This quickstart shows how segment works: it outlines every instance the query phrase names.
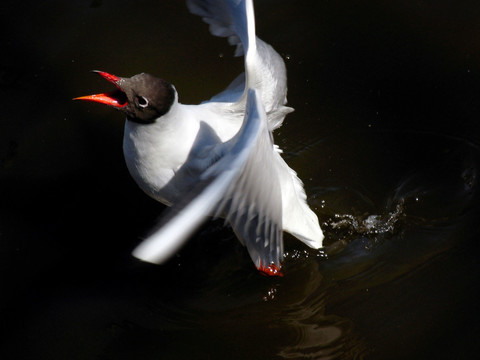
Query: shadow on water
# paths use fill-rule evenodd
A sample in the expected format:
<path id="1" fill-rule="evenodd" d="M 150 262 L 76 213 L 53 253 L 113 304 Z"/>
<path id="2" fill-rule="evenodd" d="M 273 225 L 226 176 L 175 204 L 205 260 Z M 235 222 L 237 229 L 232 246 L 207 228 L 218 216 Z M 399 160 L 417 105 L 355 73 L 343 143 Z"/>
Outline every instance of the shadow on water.
<path id="1" fill-rule="evenodd" d="M 1 359 L 380 359 L 473 358 L 479 351 L 479 272 L 478 175 L 479 167 L 478 98 L 480 91 L 477 7 L 467 1 L 454 3 L 409 1 L 371 2 L 285 1 L 273 10 L 273 1 L 256 1 L 259 33 L 284 56 L 289 73 L 289 102 L 296 109 L 275 135 L 286 159 L 304 181 L 310 204 L 319 216 L 326 235 L 325 248 L 316 252 L 286 234 L 285 277 L 270 278 L 257 274 L 246 251 L 220 220 L 208 224 L 164 267 L 140 263 L 129 256 L 142 234 L 147 233 L 163 208 L 139 191 L 126 172 L 121 153 L 122 122 L 117 114 L 98 107 L 94 109 L 72 105 L 70 99 L 97 89 L 102 83 L 85 75 L 96 67 L 126 76 L 145 71 L 174 80 L 185 104 L 199 102 L 221 90 L 241 70 L 241 60 L 229 58 L 232 51 L 223 39 L 212 38 L 200 20 L 189 15 L 182 2 L 69 2 L 1 3 L 8 31 L 3 33 L 5 54 L 0 63 L 2 114 L 0 118 L 0 260 Z M 190 61 L 193 53 L 201 62 Z"/>

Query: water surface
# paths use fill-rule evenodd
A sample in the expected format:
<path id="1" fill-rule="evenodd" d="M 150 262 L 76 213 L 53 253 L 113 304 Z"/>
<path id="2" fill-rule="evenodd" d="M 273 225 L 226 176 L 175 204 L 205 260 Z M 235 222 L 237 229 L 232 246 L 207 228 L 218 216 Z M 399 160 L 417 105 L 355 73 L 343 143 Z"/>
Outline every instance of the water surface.
<path id="1" fill-rule="evenodd" d="M 220 220 L 206 224 L 166 266 L 139 263 L 129 253 L 156 220 L 164 207 L 144 195 L 128 176 L 121 150 L 123 123 L 121 114 L 100 106 L 72 103 L 71 97 L 109 89 L 108 84 L 87 71 L 97 69 L 128 77 L 144 70 L 175 83 L 183 103 L 198 103 L 223 89 L 243 68 L 226 41 L 210 36 L 204 23 L 187 12 L 183 3 L 146 1 L 2 2 L 5 29 L 2 33 L 0 145 L 0 302 L 2 330 L 1 359 L 410 359 L 441 358 L 469 359 L 478 353 L 479 319 L 478 307 L 479 273 L 478 177 L 479 161 L 478 101 L 480 94 L 480 5 L 470 1 L 421 2 L 417 1 L 256 1 L 258 35 L 274 46 L 285 59 L 289 76 L 289 104 L 296 109 L 274 135 L 286 158 L 304 181 L 309 201 L 325 228 L 326 248 L 315 252 L 286 234 L 285 277 L 269 279 L 256 272 L 246 252 Z"/>

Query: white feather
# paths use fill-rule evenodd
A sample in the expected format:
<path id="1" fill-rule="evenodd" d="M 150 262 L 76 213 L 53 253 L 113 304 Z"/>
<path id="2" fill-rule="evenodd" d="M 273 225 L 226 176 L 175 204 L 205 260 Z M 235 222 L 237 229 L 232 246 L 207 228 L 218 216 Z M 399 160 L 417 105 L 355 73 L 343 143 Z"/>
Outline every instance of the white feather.
<path id="1" fill-rule="evenodd" d="M 271 131 L 280 126 L 286 114 L 294 110 L 285 106 L 287 92 L 285 63 L 272 47 L 256 37 L 252 0 L 188 0 L 187 4 L 191 12 L 200 16 L 209 24 L 212 35 L 227 37 L 232 45 L 237 45 L 236 54 L 245 54 L 245 73 L 240 75 L 222 92 L 200 105 L 183 105 L 175 101 L 170 111 L 148 127 L 127 121 L 124 140 L 124 152 L 129 171 L 143 190 L 156 199 L 172 206 L 157 230 L 135 249 L 134 255 L 143 260 L 158 263 L 169 259 L 208 216 L 222 216 L 231 224 L 240 241 L 245 244 L 256 266 L 260 268 L 272 264 L 280 267 L 283 254 L 282 230 L 290 232 L 311 247 L 318 248 L 322 246 L 323 235 L 316 216 L 307 205 L 302 183 L 281 157 L 281 151 L 273 142 Z"/>

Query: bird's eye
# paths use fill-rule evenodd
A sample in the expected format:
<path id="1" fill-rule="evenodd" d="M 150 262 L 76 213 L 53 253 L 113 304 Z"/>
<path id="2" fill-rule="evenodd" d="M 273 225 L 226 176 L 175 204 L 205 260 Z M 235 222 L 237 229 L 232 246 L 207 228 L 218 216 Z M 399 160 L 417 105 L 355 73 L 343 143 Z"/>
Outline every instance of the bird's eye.
<path id="1" fill-rule="evenodd" d="M 137 102 L 140 107 L 144 108 L 148 106 L 148 101 L 145 97 L 141 96 L 137 96 Z"/>

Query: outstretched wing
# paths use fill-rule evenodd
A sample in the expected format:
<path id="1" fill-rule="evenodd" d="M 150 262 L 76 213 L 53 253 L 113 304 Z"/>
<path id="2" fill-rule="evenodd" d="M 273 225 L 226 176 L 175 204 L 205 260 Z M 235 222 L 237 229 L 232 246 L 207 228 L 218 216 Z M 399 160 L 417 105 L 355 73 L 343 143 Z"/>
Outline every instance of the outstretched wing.
<path id="1" fill-rule="evenodd" d="M 168 209 L 159 229 L 152 234 L 134 250 L 133 255 L 142 260 L 155 263 L 163 262 L 176 252 L 188 238 L 206 219 L 206 215 L 222 216 L 231 223 L 237 235 L 246 246 L 253 261 L 257 268 L 271 273 L 271 270 L 280 268 L 283 255 L 281 190 L 275 165 L 273 142 L 267 126 L 266 115 L 258 91 L 250 89 L 247 96 L 246 111 L 242 127 L 232 139 L 225 143 L 208 146 L 202 151 L 193 151 L 184 166 L 184 172 L 191 174 L 198 171 L 200 181 L 185 198 Z M 210 153 L 209 157 L 205 158 L 205 153 Z"/>
<path id="2" fill-rule="evenodd" d="M 231 45 L 236 45 L 235 56 L 245 55 L 245 74 L 241 74 L 222 92 L 213 97 L 210 101 L 231 102 L 245 102 L 247 89 L 254 88 L 259 91 L 265 110 L 268 115 L 268 120 L 270 131 L 280 126 L 286 114 L 294 110 L 285 106 L 287 90 L 286 81 L 286 68 L 283 60 L 277 52 L 268 44 L 255 36 L 255 24 L 253 4 L 252 0 L 187 0 L 187 6 L 192 13 L 201 16 L 204 21 L 210 25 L 210 31 L 214 36 L 227 37 Z"/>
<path id="3" fill-rule="evenodd" d="M 248 45 L 248 38 L 246 6 L 247 0 L 186 0 L 187 6 L 191 13 L 200 16 L 209 26 L 210 31 L 212 35 L 222 37 L 228 38 L 230 44 L 237 46 L 234 56 L 240 56 L 244 54 L 243 44 Z"/>

